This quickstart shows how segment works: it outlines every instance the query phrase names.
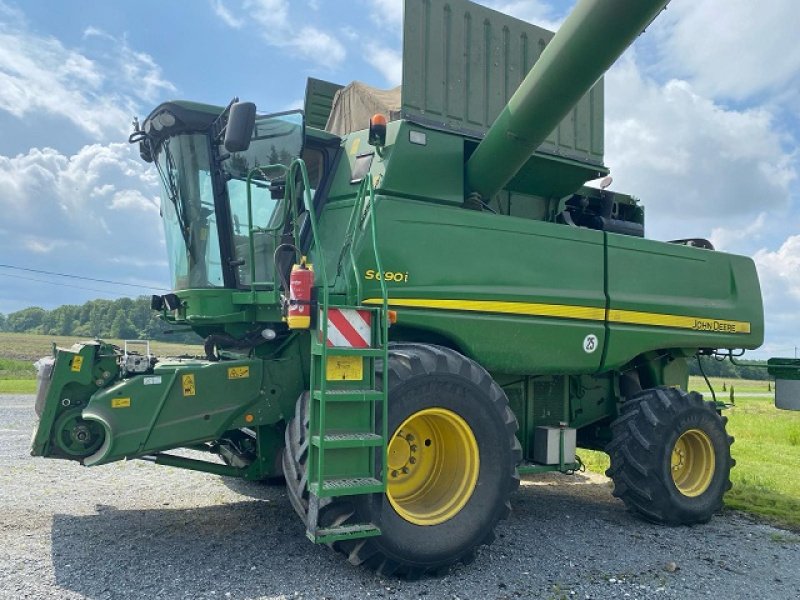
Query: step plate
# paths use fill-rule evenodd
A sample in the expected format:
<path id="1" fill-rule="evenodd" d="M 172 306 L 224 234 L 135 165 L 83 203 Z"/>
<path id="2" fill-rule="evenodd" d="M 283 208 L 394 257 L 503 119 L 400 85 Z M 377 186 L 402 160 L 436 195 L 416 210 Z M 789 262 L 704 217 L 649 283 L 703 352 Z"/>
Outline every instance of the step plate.
<path id="1" fill-rule="evenodd" d="M 320 491 L 318 482 L 313 482 L 309 484 L 309 491 L 313 494 L 319 497 L 327 497 L 353 495 L 357 495 L 371 493 L 381 493 L 385 492 L 384 485 L 380 480 L 373 478 L 343 478 L 326 480 Z"/>
<path id="2" fill-rule="evenodd" d="M 324 436 L 324 441 L 325 449 L 354 448 L 376 447 L 382 446 L 383 440 L 383 436 L 372 433 L 341 433 L 339 434 L 328 434 Z M 312 444 L 317 447 L 320 447 L 320 436 L 314 435 L 312 438 Z"/>
<path id="3" fill-rule="evenodd" d="M 338 541 L 375 537 L 381 535 L 380 529 L 372 524 L 359 524 L 353 525 L 319 529 L 315 532 L 307 531 L 307 536 L 312 542 L 320 544 L 326 544 Z"/>

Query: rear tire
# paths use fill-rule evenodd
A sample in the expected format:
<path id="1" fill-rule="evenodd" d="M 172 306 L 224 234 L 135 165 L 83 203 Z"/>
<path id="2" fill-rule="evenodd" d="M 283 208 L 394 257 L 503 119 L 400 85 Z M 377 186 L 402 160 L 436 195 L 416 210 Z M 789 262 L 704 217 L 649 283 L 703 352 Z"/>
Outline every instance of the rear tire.
<path id="1" fill-rule="evenodd" d="M 727 435 L 725 427 L 727 419 L 719 415 L 714 402 L 704 402 L 700 394 L 669 387 L 660 387 L 641 391 L 623 404 L 620 417 L 612 423 L 612 441 L 606 449 L 612 462 L 606 473 L 614 482 L 614 496 L 622 499 L 628 509 L 647 520 L 672 525 L 689 525 L 709 521 L 714 513 L 722 509 L 724 493 L 731 488 L 730 470 L 735 463 L 729 454 L 733 438 Z"/>
<path id="2" fill-rule="evenodd" d="M 510 514 L 509 495 L 520 485 L 516 467 L 521 458 L 521 448 L 516 438 L 517 422 L 502 390 L 481 366 L 449 348 L 419 344 L 391 344 L 389 350 L 389 449 L 387 493 L 320 500 L 319 522 L 322 526 L 372 522 L 381 529 L 382 536 L 332 544 L 334 549 L 347 555 L 351 564 L 362 564 L 383 574 L 416 577 L 429 572 L 439 573 L 455 563 L 471 561 L 478 546 L 493 542 L 496 523 Z M 306 485 L 306 462 L 308 454 L 308 393 L 298 400 L 295 418 L 287 426 L 284 465 L 290 502 L 304 520 L 309 506 Z M 379 366 L 379 376 L 385 375 Z"/>

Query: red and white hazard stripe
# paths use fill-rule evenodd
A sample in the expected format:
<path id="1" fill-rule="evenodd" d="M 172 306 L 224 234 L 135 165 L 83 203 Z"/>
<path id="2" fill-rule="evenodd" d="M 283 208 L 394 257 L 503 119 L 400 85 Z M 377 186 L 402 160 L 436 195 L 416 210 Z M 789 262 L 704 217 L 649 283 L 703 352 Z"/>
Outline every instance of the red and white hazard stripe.
<path id="1" fill-rule="evenodd" d="M 371 312 L 362 310 L 330 308 L 328 313 L 327 347 L 336 347 L 365 348 L 370 347 L 371 333 Z"/>

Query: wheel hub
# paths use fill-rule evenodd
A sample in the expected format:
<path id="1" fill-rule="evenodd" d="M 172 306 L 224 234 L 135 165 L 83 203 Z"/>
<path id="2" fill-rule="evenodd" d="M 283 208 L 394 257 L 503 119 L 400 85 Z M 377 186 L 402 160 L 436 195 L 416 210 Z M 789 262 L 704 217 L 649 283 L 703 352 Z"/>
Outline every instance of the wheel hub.
<path id="1" fill-rule="evenodd" d="M 674 483 L 679 492 L 688 497 L 697 497 L 706 491 L 710 485 L 713 478 L 715 467 L 715 455 L 712 442 L 708 434 L 698 429 L 691 429 L 684 432 L 676 441 L 672 451 L 671 462 L 671 474 Z"/>
<path id="2" fill-rule="evenodd" d="M 466 505 L 474 490 L 479 471 L 479 453 L 474 434 L 465 420 L 454 412 L 443 408 L 431 408 L 414 413 L 400 425 L 392 437 L 388 449 L 388 473 L 387 496 L 395 511 L 405 520 L 418 525 L 436 525 L 453 517 Z"/>
<path id="3" fill-rule="evenodd" d="M 80 410 L 72 410 L 64 413 L 57 421 L 54 428 L 56 432 L 55 441 L 58 447 L 69 456 L 78 457 L 89 456 L 99 448 L 103 441 L 104 436 L 102 427 L 98 423 L 82 419 Z"/>

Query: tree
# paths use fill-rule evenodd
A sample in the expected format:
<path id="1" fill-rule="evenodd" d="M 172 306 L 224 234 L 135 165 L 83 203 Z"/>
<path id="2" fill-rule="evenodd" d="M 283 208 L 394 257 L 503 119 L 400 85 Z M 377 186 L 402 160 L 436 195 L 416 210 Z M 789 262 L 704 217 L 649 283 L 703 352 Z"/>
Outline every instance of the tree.
<path id="1" fill-rule="evenodd" d="M 138 338 L 138 334 L 129 317 L 123 312 L 117 312 L 116 316 L 113 321 L 110 328 L 110 333 L 111 337 L 122 339 L 133 339 Z"/>
<path id="2" fill-rule="evenodd" d="M 8 331 L 15 332 L 34 332 L 39 333 L 38 329 L 41 325 L 44 317 L 47 311 L 39 307 L 30 307 L 8 315 L 6 322 Z"/>

